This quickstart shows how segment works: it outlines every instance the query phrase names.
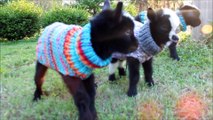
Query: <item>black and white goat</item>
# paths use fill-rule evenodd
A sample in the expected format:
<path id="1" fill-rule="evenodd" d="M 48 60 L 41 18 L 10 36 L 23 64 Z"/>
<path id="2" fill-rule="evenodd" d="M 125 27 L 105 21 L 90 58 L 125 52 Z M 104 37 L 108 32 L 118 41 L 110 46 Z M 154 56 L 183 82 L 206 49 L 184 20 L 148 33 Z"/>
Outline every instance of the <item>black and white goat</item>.
<path id="1" fill-rule="evenodd" d="M 147 11 L 147 16 L 149 20 L 143 25 L 143 24 L 136 21 L 134 22 L 135 24 L 134 33 L 139 43 L 138 49 L 135 51 L 129 54 L 114 53 L 113 56 L 113 60 L 112 60 L 110 65 L 109 66 L 109 74 L 110 72 L 109 78 L 110 82 L 115 80 L 115 71 L 118 65 L 120 75 L 125 75 L 125 72 L 123 67 L 121 67 L 121 63 L 118 61 L 121 59 L 127 59 L 127 63 L 129 74 L 129 88 L 127 94 L 129 96 L 135 96 L 137 93 L 137 84 L 139 80 L 139 73 L 140 64 L 142 64 L 144 71 L 145 79 L 146 83 L 150 86 L 154 85 L 154 81 L 152 77 L 153 72 L 152 63 L 153 56 L 160 52 L 166 44 L 168 46 L 172 44 L 172 43 L 176 43 L 179 39 L 176 33 L 177 28 L 180 24 L 180 20 L 175 12 L 169 9 L 162 9 L 155 12 L 155 11 L 150 8 Z"/>
<path id="2" fill-rule="evenodd" d="M 175 11 L 180 20 L 180 30 L 178 31 L 182 31 L 185 32 L 187 28 L 187 26 L 196 27 L 200 25 L 201 24 L 200 13 L 200 9 L 198 8 L 194 5 L 188 4 L 186 4 L 182 6 L 177 10 Z M 178 61 L 180 60 L 180 57 L 179 57 L 176 49 L 177 43 L 173 43 L 169 46 L 170 56 L 171 58 Z M 144 23 L 147 19 L 146 11 L 143 11 L 139 13 L 140 14 L 136 16 L 135 19 L 136 20 L 142 23 Z"/>

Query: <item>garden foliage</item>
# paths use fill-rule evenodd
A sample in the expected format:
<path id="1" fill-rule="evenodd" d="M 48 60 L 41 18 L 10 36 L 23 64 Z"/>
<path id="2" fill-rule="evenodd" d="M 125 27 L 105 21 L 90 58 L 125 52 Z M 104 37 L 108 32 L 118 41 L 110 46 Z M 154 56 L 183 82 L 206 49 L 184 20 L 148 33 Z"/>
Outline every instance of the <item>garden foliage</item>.
<path id="1" fill-rule="evenodd" d="M 65 7 L 61 8 L 57 7 L 58 8 L 54 8 L 49 11 L 46 12 L 43 16 L 41 22 L 42 20 L 42 27 L 47 27 L 45 26 L 52 24 L 50 23 L 58 22 L 62 22 L 66 24 L 74 24 L 83 25 L 88 22 L 89 13 L 86 11 L 82 9 L 77 8 L 73 8 Z"/>
<path id="2" fill-rule="evenodd" d="M 134 3 L 129 3 L 126 7 L 125 5 L 125 9 L 124 7 L 125 11 L 126 11 L 130 13 L 130 14 L 134 16 L 138 15 L 138 10 L 135 5 Z"/>
<path id="3" fill-rule="evenodd" d="M 0 32 L 0 36 L 1 38 L 5 38 L 9 40 L 16 40 L 21 39 L 25 37 L 29 37 L 35 34 L 40 28 L 39 22 L 41 14 L 42 14 L 42 9 L 38 7 L 33 3 L 32 2 L 28 2 L 25 0 L 19 0 L 21 1 L 17 1 L 9 2 L 9 3 L 5 5 L 0 7 L 0 28 L 1 28 Z"/>
<path id="4" fill-rule="evenodd" d="M 124 7 L 124 11 L 128 12 L 128 13 L 134 17 L 138 15 L 139 11 L 137 8 L 135 3 L 128 3 L 123 5 L 126 7 Z M 111 8 L 115 8 L 116 6 L 116 2 L 113 2 L 111 6 L 113 7 Z"/>
<path id="5" fill-rule="evenodd" d="M 82 8 L 86 10 L 91 14 L 94 16 L 95 15 L 99 12 L 101 11 L 101 4 L 105 1 L 103 0 L 76 0 L 77 4 L 77 8 L 78 7 Z"/>

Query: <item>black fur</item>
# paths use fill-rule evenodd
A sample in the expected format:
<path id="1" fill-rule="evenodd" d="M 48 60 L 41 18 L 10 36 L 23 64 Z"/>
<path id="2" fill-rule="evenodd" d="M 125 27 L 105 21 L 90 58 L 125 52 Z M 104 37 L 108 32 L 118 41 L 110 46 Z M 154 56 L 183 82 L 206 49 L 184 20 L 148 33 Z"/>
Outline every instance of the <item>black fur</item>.
<path id="1" fill-rule="evenodd" d="M 152 36 L 156 43 L 159 47 L 163 47 L 169 40 L 169 34 L 172 28 L 171 29 L 171 25 L 169 19 L 170 16 L 168 15 L 163 15 L 163 11 L 161 10 L 160 10 L 156 12 L 153 12 L 155 11 L 149 9 L 148 12 L 147 16 L 151 22 L 150 23 L 150 28 Z"/>
<path id="2" fill-rule="evenodd" d="M 133 34 L 134 24 L 130 18 L 123 16 L 119 16 L 116 14 L 121 14 L 122 11 L 114 12 L 110 9 L 106 9 L 105 11 L 101 12 L 99 16 L 95 16 L 93 20 L 91 20 L 92 28 L 91 34 L 92 38 L 92 44 L 95 51 L 101 58 L 105 59 L 109 57 L 113 52 L 120 52 L 127 53 L 136 49 L 138 44 L 136 39 Z"/>
<path id="3" fill-rule="evenodd" d="M 176 50 L 177 43 L 172 43 L 169 47 L 170 57 L 174 60 L 175 60 L 179 61 L 180 59 L 179 55 L 178 57 L 177 48 Z"/>
<path id="4" fill-rule="evenodd" d="M 122 4 L 123 3 L 119 2 L 115 10 L 106 9 L 96 16 L 91 21 L 91 39 L 93 48 L 96 53 L 100 58 L 105 59 L 109 57 L 113 52 L 117 52 L 128 53 L 134 51 L 137 47 L 137 41 L 134 37 L 133 32 L 134 25 L 132 20 L 122 15 Z M 96 86 L 94 82 L 94 76 L 93 74 L 88 78 L 84 80 L 74 76 L 64 75 L 60 73 L 59 73 L 64 81 L 70 93 L 72 94 L 75 104 L 77 107 L 79 114 L 79 120 L 95 120 L 97 119 L 97 115 L 95 107 L 95 88 Z M 35 78 L 34 78 L 36 86 L 36 89 L 34 93 L 34 97 L 33 100 L 36 101 L 40 99 L 43 93 L 42 89 L 42 85 L 44 81 L 44 77 L 46 72 L 48 68 L 37 61 L 35 74 Z"/>
<path id="5" fill-rule="evenodd" d="M 161 10 L 159 10 L 156 12 L 151 9 L 148 9 L 147 17 L 149 18 L 150 22 L 150 28 L 152 36 L 158 46 L 163 48 L 163 47 L 169 40 L 169 34 L 172 28 L 169 19 L 170 16 L 166 15 L 163 15 L 163 11 Z M 140 74 L 139 76 L 140 70 L 139 72 L 140 62 L 136 59 L 128 56 L 127 61 L 129 72 L 129 88 L 127 94 L 129 96 L 135 96 L 137 93 L 137 84 L 140 78 Z M 152 58 L 142 63 L 145 79 L 145 81 L 149 87 L 154 85 L 154 81 L 152 77 L 153 72 L 152 63 Z"/>
<path id="6" fill-rule="evenodd" d="M 120 67 L 118 67 L 119 75 L 122 76 L 126 76 L 126 73 L 124 68 Z"/>
<path id="7" fill-rule="evenodd" d="M 131 97 L 137 95 L 137 84 L 139 81 L 140 77 L 140 73 L 139 69 L 140 67 L 140 63 L 137 59 L 130 57 L 129 58 L 128 56 L 127 61 L 129 72 L 129 88 L 127 94 L 130 98 Z"/>

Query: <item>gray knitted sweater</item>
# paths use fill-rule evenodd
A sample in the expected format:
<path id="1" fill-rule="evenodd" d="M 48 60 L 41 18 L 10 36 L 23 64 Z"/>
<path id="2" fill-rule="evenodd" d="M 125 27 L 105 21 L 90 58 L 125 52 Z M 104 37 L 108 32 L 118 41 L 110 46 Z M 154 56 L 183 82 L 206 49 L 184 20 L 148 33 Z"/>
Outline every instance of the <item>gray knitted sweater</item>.
<path id="1" fill-rule="evenodd" d="M 134 34 L 138 41 L 139 45 L 136 51 L 133 52 L 128 54 L 124 54 L 116 52 L 117 53 L 113 53 L 112 57 L 115 58 L 124 60 L 127 57 L 132 57 L 139 60 L 140 63 L 142 63 L 148 60 L 161 51 L 161 48 L 156 44 L 151 35 L 150 27 L 149 26 L 149 22 L 145 23 L 146 24 L 142 24 L 139 22 L 135 21 L 134 24 L 135 22 Z"/>

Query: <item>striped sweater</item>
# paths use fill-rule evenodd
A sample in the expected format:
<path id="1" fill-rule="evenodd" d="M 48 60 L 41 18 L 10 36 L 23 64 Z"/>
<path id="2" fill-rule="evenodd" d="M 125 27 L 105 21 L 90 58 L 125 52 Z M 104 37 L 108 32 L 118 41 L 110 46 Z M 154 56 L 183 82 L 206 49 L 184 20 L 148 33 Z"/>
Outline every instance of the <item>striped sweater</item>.
<path id="1" fill-rule="evenodd" d="M 91 27 L 90 23 L 89 23 L 82 28 L 82 27 L 75 25 L 67 25 L 63 23 L 57 22 L 46 27 L 43 32 L 38 41 L 37 48 L 36 46 L 36 51 L 37 61 L 42 64 L 59 72 L 64 75 L 74 76 L 79 77 L 82 79 L 85 79 L 91 75 L 93 69 L 103 67 L 109 64 L 111 60 L 111 57 L 105 60 L 103 60 L 98 56 L 96 54 L 93 48 L 92 49 L 91 37 L 90 32 L 91 34 Z"/>

